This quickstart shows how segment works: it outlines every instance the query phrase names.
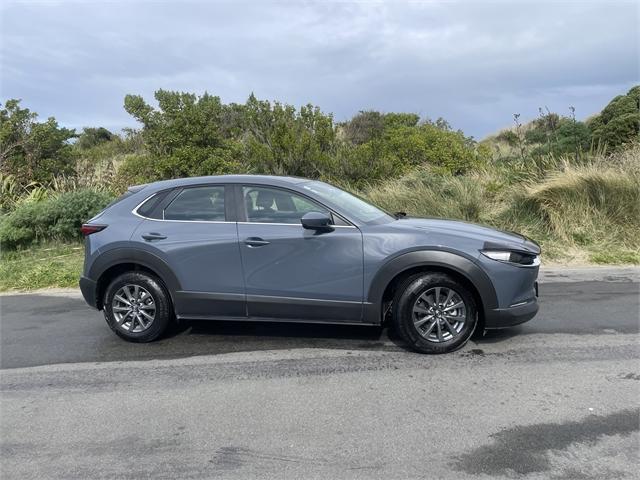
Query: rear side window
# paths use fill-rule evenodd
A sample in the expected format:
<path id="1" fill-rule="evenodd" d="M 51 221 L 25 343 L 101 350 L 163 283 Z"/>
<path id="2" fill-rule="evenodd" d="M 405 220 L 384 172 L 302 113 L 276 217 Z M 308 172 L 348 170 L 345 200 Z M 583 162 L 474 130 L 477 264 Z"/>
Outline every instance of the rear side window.
<path id="1" fill-rule="evenodd" d="M 224 186 L 205 186 L 203 187 L 184 188 L 164 210 L 164 220 L 197 221 L 225 221 L 225 206 L 224 202 L 225 198 Z"/>

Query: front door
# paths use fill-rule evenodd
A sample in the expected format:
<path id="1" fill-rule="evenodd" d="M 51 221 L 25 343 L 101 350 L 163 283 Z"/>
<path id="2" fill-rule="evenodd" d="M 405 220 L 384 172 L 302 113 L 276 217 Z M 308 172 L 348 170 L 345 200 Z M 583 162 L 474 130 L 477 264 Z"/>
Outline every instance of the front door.
<path id="1" fill-rule="evenodd" d="M 246 222 L 238 222 L 238 235 L 244 275 L 248 313 L 250 317 L 276 318 L 315 321 L 360 322 L 362 317 L 363 283 L 363 242 L 360 230 L 351 225 L 336 225 L 332 231 L 320 232 L 303 228 L 299 219 L 306 213 L 312 211 L 330 213 L 327 209 L 309 198 L 286 189 L 246 185 L 241 190 Z"/>

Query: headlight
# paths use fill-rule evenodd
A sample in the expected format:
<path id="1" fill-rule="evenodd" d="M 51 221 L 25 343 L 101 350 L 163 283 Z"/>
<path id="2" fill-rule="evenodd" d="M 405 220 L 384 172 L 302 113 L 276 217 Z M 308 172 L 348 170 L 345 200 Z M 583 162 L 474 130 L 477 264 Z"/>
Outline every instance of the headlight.
<path id="1" fill-rule="evenodd" d="M 522 252 L 489 250 L 484 250 L 480 252 L 487 257 L 495 260 L 514 264 L 524 266 L 538 266 L 540 263 L 539 256 L 535 254 L 530 254 Z"/>

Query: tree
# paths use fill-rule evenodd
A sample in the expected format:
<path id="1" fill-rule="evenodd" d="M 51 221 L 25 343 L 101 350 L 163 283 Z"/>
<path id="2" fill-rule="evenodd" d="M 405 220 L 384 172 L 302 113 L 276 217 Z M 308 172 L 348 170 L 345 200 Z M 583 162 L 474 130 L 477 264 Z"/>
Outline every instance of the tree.
<path id="1" fill-rule="evenodd" d="M 361 111 L 350 120 L 341 124 L 340 126 L 344 134 L 344 139 L 348 142 L 354 145 L 359 145 L 367 142 L 379 137 L 384 130 L 385 126 L 384 115 L 377 111 Z"/>
<path id="2" fill-rule="evenodd" d="M 78 136 L 78 140 L 76 142 L 76 146 L 81 149 L 89 149 L 98 145 L 114 140 L 117 136 L 105 128 L 101 127 L 95 128 L 89 127 L 85 127 L 82 133 Z"/>
<path id="3" fill-rule="evenodd" d="M 263 173 L 293 175 L 317 178 L 331 171 L 336 144 L 336 137 L 332 117 L 323 113 L 319 108 L 309 104 L 297 110 L 294 106 L 274 102 L 262 101 L 251 95 L 244 106 L 247 132 L 244 140 L 246 157 L 252 171 Z"/>
<path id="4" fill-rule="evenodd" d="M 625 95 L 620 95 L 616 97 L 604 108 L 600 114 L 595 116 L 589 120 L 587 124 L 592 134 L 593 142 L 597 145 L 603 145 L 613 149 L 621 149 L 624 145 L 634 141 L 638 141 L 640 133 L 640 85 L 634 87 Z"/>
<path id="5" fill-rule="evenodd" d="M 0 170 L 3 174 L 12 175 L 20 184 L 25 185 L 33 182 L 44 183 L 50 181 L 54 176 L 74 173 L 74 166 L 72 150 L 69 140 L 76 137 L 75 130 L 60 127 L 53 116 L 43 122 L 37 122 L 37 114 L 27 109 L 20 108 L 20 99 L 10 99 L 0 110 Z"/>
<path id="6" fill-rule="evenodd" d="M 151 152 L 160 155 L 170 154 L 177 149 L 187 146 L 203 148 L 224 148 L 225 144 L 221 130 L 223 108 L 219 97 L 210 95 L 206 93 L 199 97 L 193 94 L 160 90 L 154 94 L 158 104 L 157 110 L 146 103 L 141 96 L 127 95 L 124 102 L 125 110 L 143 125 L 143 135 Z"/>
<path id="7" fill-rule="evenodd" d="M 143 125 L 142 134 L 146 147 L 150 153 L 155 170 L 154 179 L 194 175 L 233 173 L 241 170 L 237 160 L 241 157 L 239 146 L 231 139 L 225 137 L 234 130 L 233 119 L 227 114 L 237 109 L 224 107 L 219 98 L 206 93 L 201 96 L 180 92 L 159 90 L 154 94 L 159 106 L 157 110 L 146 103 L 142 97 L 128 94 L 125 98 L 125 110 Z M 126 165 L 126 171 L 134 171 L 136 166 Z M 147 161 L 142 167 L 147 171 L 149 166 Z"/>

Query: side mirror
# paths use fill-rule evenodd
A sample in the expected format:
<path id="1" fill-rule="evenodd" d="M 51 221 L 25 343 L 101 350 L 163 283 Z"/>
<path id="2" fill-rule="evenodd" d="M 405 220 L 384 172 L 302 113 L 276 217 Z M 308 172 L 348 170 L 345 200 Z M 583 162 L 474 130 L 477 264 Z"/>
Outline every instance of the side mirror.
<path id="1" fill-rule="evenodd" d="M 304 229 L 320 230 L 324 230 L 328 231 L 333 230 L 331 223 L 331 219 L 329 215 L 325 213 L 317 212 L 307 212 L 301 219 L 301 223 Z"/>

